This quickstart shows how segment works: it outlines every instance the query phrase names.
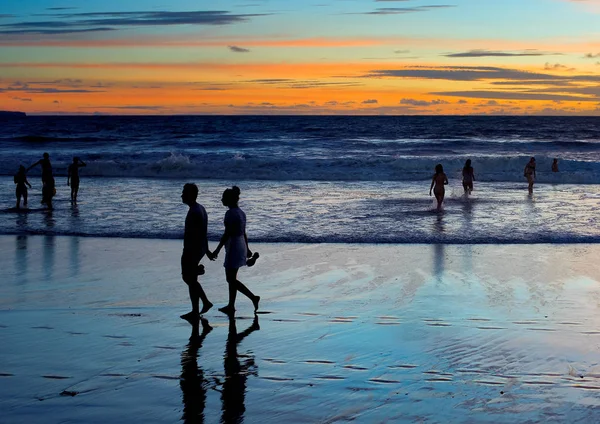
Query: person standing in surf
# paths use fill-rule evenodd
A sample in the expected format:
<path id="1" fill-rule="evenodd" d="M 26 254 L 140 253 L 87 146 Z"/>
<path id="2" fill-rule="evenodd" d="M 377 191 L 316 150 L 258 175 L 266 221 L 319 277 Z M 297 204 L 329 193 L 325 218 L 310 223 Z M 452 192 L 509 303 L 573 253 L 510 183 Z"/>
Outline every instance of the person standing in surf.
<path id="1" fill-rule="evenodd" d="M 27 208 L 28 200 L 28 192 L 27 185 L 30 189 L 33 186 L 28 182 L 26 174 L 26 168 L 21 164 L 17 173 L 14 177 L 14 182 L 16 185 L 16 209 L 20 209 L 21 197 L 23 197 L 23 206 Z"/>
<path id="2" fill-rule="evenodd" d="M 41 177 L 43 185 L 42 190 L 42 199 L 41 203 L 47 205 L 48 209 L 52 209 L 52 197 L 56 194 L 55 185 L 55 181 L 53 175 L 52 167 L 49 154 L 46 152 L 43 153 L 43 158 L 39 160 L 28 168 L 27 167 L 27 172 L 36 166 L 40 164 L 42 171 Z"/>
<path id="3" fill-rule="evenodd" d="M 435 173 L 433 176 L 429 194 L 431 197 L 433 191 L 437 201 L 437 211 L 441 211 L 444 198 L 445 194 L 445 187 L 448 183 L 447 177 L 443 170 L 443 166 L 440 164 L 435 165 Z"/>
<path id="4" fill-rule="evenodd" d="M 238 205 L 240 194 L 240 190 L 236 185 L 224 191 L 222 197 L 222 204 L 230 209 L 225 214 L 224 220 L 225 230 L 218 245 L 213 254 L 214 258 L 217 257 L 222 247 L 225 246 L 226 252 L 224 264 L 229 293 L 229 301 L 227 305 L 219 309 L 223 313 L 230 315 L 234 314 L 236 295 L 238 291 L 248 297 L 253 303 L 255 312 L 258 310 L 260 297 L 255 295 L 241 282 L 236 278 L 240 267 L 248 265 L 252 266 L 258 257 L 258 253 L 252 254 L 248 246 L 248 240 L 246 232 L 246 215 Z"/>
<path id="5" fill-rule="evenodd" d="M 73 161 L 71 165 L 69 165 L 68 169 L 67 182 L 67 186 L 71 186 L 71 202 L 76 203 L 79 187 L 80 180 L 79 175 L 79 167 L 84 167 L 87 165 L 78 157 L 73 157 Z"/>
<path id="6" fill-rule="evenodd" d="M 462 171 L 462 175 L 463 179 L 462 181 L 465 195 L 469 195 L 473 192 L 474 170 L 471 164 L 471 159 L 467 159 Z"/>
<path id="7" fill-rule="evenodd" d="M 42 184 L 48 182 L 53 175 L 51 162 L 50 161 L 50 157 L 48 153 L 44 151 L 43 158 L 39 160 L 30 166 L 26 171 L 27 172 L 36 166 L 40 164 L 42 171 L 41 177 L 42 179 Z"/>
<path id="8" fill-rule="evenodd" d="M 559 172 L 558 165 L 558 160 L 559 159 L 555 158 L 553 160 L 552 166 L 551 168 L 552 172 Z"/>
<path id="9" fill-rule="evenodd" d="M 198 281 L 198 276 L 204 274 L 204 266 L 199 264 L 204 255 L 213 260 L 213 254 L 209 249 L 207 235 L 207 224 L 208 220 L 207 213 L 204 207 L 197 202 L 198 192 L 198 187 L 194 184 L 188 183 L 184 185 L 181 197 L 183 203 L 190 206 L 185 220 L 184 241 L 184 245 L 181 260 L 182 279 L 188 285 L 189 291 L 189 295 L 192 306 L 192 311 L 181 316 L 181 318 L 191 321 L 199 320 L 200 316 L 209 310 L 213 305 L 208 299 L 202 287 Z M 199 308 L 199 301 L 202 300 L 203 306 L 201 310 Z"/>
<path id="10" fill-rule="evenodd" d="M 524 169 L 524 175 L 526 178 L 528 182 L 528 188 L 529 194 L 533 194 L 533 186 L 535 181 L 536 175 L 536 162 L 534 157 L 531 157 L 529 162 L 526 165 Z"/>

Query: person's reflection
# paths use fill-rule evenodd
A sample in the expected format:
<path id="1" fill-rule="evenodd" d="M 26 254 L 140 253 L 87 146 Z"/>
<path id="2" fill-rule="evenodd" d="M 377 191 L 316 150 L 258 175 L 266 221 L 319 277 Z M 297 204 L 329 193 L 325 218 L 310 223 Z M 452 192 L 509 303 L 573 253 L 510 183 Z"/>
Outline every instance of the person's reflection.
<path id="1" fill-rule="evenodd" d="M 79 274 L 80 262 L 80 255 L 79 251 L 80 249 L 79 242 L 80 238 L 75 236 L 70 238 L 70 260 L 71 276 L 75 276 Z"/>
<path id="2" fill-rule="evenodd" d="M 17 282 L 21 285 L 27 283 L 27 269 L 28 271 L 27 257 L 28 253 L 27 249 L 28 241 L 28 236 L 24 235 L 18 235 L 16 239 L 15 269 L 17 270 L 18 276 Z"/>
<path id="3" fill-rule="evenodd" d="M 43 265 L 45 280 L 52 281 L 55 262 L 55 257 L 56 245 L 55 247 L 56 240 L 54 236 L 50 235 L 46 235 L 44 238 L 43 253 Z"/>
<path id="4" fill-rule="evenodd" d="M 440 283 L 442 280 L 442 276 L 444 272 L 445 264 L 444 266 L 445 258 L 445 254 L 444 249 L 445 245 L 441 243 L 437 243 L 433 245 L 434 251 L 434 273 Z"/>
<path id="5" fill-rule="evenodd" d="M 245 410 L 245 402 L 246 382 L 248 374 L 255 368 L 254 356 L 250 355 L 244 355 L 245 359 L 242 364 L 238 359 L 237 345 L 247 336 L 253 332 L 260 329 L 257 315 L 255 315 L 252 324 L 244 331 L 238 334 L 236 327 L 235 318 L 232 314 L 229 318 L 229 329 L 224 358 L 224 363 L 225 379 L 221 396 L 222 400 L 222 412 L 221 423 L 227 424 L 232 423 L 242 423 Z"/>
<path id="6" fill-rule="evenodd" d="M 48 230 L 52 230 L 53 229 L 55 225 L 55 221 L 53 217 L 53 210 L 51 209 L 46 211 L 45 210 L 44 222 Z"/>
<path id="7" fill-rule="evenodd" d="M 203 369 L 198 367 L 198 353 L 205 338 L 212 329 L 208 322 L 205 318 L 200 318 L 200 322 L 196 321 L 192 321 L 192 332 L 188 344 L 181 355 L 181 365 L 182 369 L 180 381 L 180 386 L 182 391 L 183 409 L 183 413 L 182 420 L 186 423 L 204 423 L 204 411 L 206 400 L 206 387 L 207 383 L 204 378 L 204 373 Z M 202 334 L 199 333 L 200 323 L 202 326 Z"/>
<path id="8" fill-rule="evenodd" d="M 443 234 L 445 231 L 445 225 L 444 218 L 443 214 L 438 214 L 435 221 L 434 226 L 435 232 L 439 235 Z"/>

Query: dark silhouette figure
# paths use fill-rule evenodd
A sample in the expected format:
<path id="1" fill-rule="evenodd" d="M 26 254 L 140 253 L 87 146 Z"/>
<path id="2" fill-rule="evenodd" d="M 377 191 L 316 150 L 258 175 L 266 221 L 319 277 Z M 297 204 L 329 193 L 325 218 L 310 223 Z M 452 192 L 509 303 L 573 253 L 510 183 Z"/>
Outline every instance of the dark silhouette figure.
<path id="1" fill-rule="evenodd" d="M 204 412 L 206 401 L 207 382 L 205 381 L 203 369 L 198 366 L 198 353 L 206 336 L 213 330 L 206 319 L 202 318 L 199 320 L 192 322 L 192 332 L 188 344 L 181 354 L 181 365 L 182 369 L 180 381 L 180 386 L 182 391 L 183 411 L 182 421 L 185 423 L 204 423 Z M 202 333 L 200 334 L 199 329 L 201 323 L 202 327 Z"/>
<path id="2" fill-rule="evenodd" d="M 526 165 L 524 169 L 524 175 L 526 178 L 528 182 L 528 188 L 529 194 L 533 194 L 533 186 L 535 181 L 536 175 L 536 162 L 534 157 L 531 157 L 529 162 Z"/>
<path id="3" fill-rule="evenodd" d="M 69 165 L 68 169 L 67 182 L 67 186 L 71 186 L 71 202 L 76 203 L 80 183 L 79 170 L 80 167 L 85 167 L 86 163 L 82 161 L 79 157 L 73 157 L 73 161 L 71 165 Z"/>
<path id="4" fill-rule="evenodd" d="M 52 209 L 52 199 L 56 193 L 55 185 L 55 181 L 53 176 L 52 167 L 49 155 L 46 151 L 43 155 L 43 158 L 38 161 L 26 169 L 28 171 L 38 165 L 40 165 L 42 170 L 41 176 L 43 185 L 42 190 L 42 199 L 41 203 L 46 205 L 48 209 Z"/>
<path id="5" fill-rule="evenodd" d="M 28 198 L 28 191 L 27 187 L 32 188 L 31 184 L 27 181 L 26 170 L 24 166 L 20 165 L 18 172 L 14 175 L 14 182 L 16 185 L 16 209 L 20 209 L 21 197 L 23 197 L 23 206 L 27 208 Z"/>
<path id="6" fill-rule="evenodd" d="M 253 332 L 260 329 L 257 315 L 255 315 L 252 324 L 244 331 L 238 335 L 234 316 L 229 315 L 229 329 L 224 358 L 224 364 L 225 378 L 221 395 L 222 403 L 222 412 L 221 423 L 226 424 L 234 424 L 242 423 L 245 410 L 245 397 L 247 376 L 255 369 L 254 356 L 244 355 L 246 359 L 240 363 L 237 351 L 237 345 L 247 336 Z"/>
<path id="7" fill-rule="evenodd" d="M 43 155 L 43 158 L 39 160 L 32 165 L 28 169 L 27 167 L 27 172 L 36 166 L 40 164 L 42 171 L 42 183 L 45 183 L 53 176 L 52 167 L 49 154 L 46 151 Z"/>
<path id="8" fill-rule="evenodd" d="M 220 242 L 213 255 L 215 259 L 223 246 L 225 246 L 226 254 L 224 264 L 229 293 L 229 303 L 224 307 L 218 309 L 225 314 L 233 314 L 235 311 L 235 303 L 237 291 L 241 292 L 251 300 L 254 306 L 254 310 L 257 311 L 259 306 L 260 296 L 255 295 L 241 282 L 236 278 L 240 267 L 248 265 L 249 257 L 252 261 L 250 265 L 251 267 L 258 257 L 253 255 L 248 246 L 248 240 L 246 232 L 246 215 L 238 206 L 240 191 L 238 187 L 235 186 L 225 190 L 222 196 L 222 204 L 230 209 L 225 214 L 224 222 L 225 230 Z"/>
<path id="9" fill-rule="evenodd" d="M 204 255 L 213 260 L 214 256 L 210 251 L 208 246 L 207 231 L 207 225 L 208 217 L 205 208 L 201 205 L 197 203 L 198 187 L 194 184 L 189 183 L 184 185 L 181 197 L 183 203 L 190 207 L 185 220 L 184 245 L 181 259 L 182 279 L 188 285 L 190 298 L 192 305 L 192 311 L 180 317 L 189 320 L 197 320 L 200 315 L 208 311 L 213 305 L 208 299 L 203 289 L 198 281 L 198 275 L 204 274 L 204 266 L 199 264 Z M 199 300 L 201 299 L 203 303 L 202 310 L 199 310 Z"/>
<path id="10" fill-rule="evenodd" d="M 471 161 L 472 160 L 468 159 L 465 164 L 462 171 L 463 182 L 463 186 L 465 194 L 470 195 L 473 190 L 473 183 L 475 179 L 474 176 L 474 170 L 471 165 Z"/>
<path id="11" fill-rule="evenodd" d="M 46 180 L 43 185 L 42 192 L 42 199 L 41 203 L 46 205 L 49 210 L 53 210 L 52 200 L 56 193 L 55 184 L 55 178 L 51 175 L 47 177 L 46 176 Z"/>
<path id="12" fill-rule="evenodd" d="M 429 194 L 431 197 L 433 189 L 437 202 L 437 210 L 441 211 L 444 198 L 445 194 L 445 186 L 449 183 L 446 175 L 443 171 L 443 167 L 440 163 L 435 166 L 435 173 L 433 176 Z"/>
<path id="13" fill-rule="evenodd" d="M 556 158 L 553 159 L 552 168 L 552 172 L 559 172 L 558 165 L 558 159 Z"/>

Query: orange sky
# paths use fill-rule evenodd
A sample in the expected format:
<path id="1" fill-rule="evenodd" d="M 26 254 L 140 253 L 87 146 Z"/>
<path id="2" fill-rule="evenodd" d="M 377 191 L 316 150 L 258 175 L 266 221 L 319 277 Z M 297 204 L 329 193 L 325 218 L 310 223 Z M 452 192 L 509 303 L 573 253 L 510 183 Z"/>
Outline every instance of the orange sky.
<path id="1" fill-rule="evenodd" d="M 33 0 L 27 11 L 16 7 L 0 14 L 0 108 L 42 114 L 278 114 L 565 114 L 600 115 L 600 37 L 596 26 L 599 1 L 579 2 L 564 0 L 530 0 L 530 8 L 519 8 L 522 2 L 507 0 L 501 9 L 488 2 L 465 0 L 433 5 L 414 0 L 400 2 L 360 0 L 349 5 L 338 2 L 325 3 L 319 8 L 295 5 L 277 0 L 263 4 L 240 6 L 225 0 L 217 12 L 205 2 L 174 1 L 171 10 L 152 11 L 151 2 L 139 0 L 125 6 L 111 0 L 101 6 L 72 8 L 55 7 L 50 0 Z M 545 26 L 535 29 L 543 7 Z"/>

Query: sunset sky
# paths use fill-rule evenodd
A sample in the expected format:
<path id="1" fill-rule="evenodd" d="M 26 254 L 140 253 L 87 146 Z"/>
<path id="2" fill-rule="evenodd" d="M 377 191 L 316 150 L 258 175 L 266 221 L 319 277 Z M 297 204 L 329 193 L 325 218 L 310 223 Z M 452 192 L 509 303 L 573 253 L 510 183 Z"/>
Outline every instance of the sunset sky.
<path id="1" fill-rule="evenodd" d="M 62 0 L 3 0 L 0 9 L 0 110 L 19 110 L 34 114 L 491 114 L 600 115 L 600 0 L 227 0 L 209 1 L 187 0 Z"/>

